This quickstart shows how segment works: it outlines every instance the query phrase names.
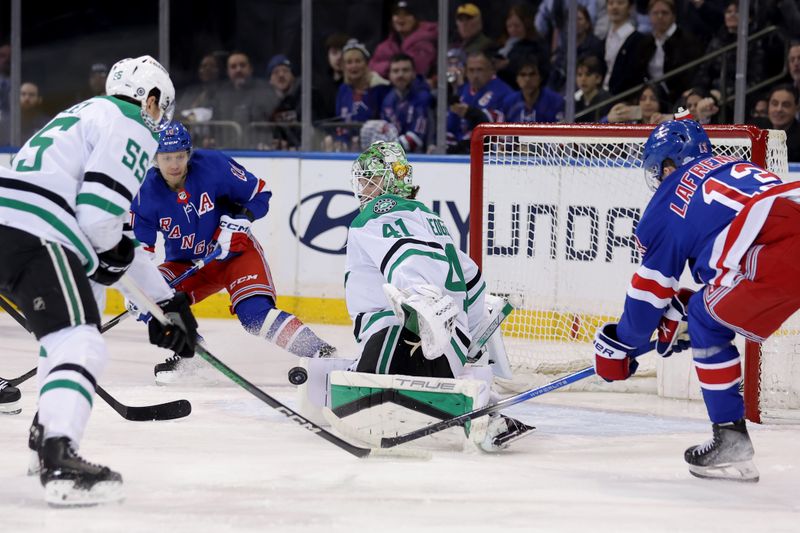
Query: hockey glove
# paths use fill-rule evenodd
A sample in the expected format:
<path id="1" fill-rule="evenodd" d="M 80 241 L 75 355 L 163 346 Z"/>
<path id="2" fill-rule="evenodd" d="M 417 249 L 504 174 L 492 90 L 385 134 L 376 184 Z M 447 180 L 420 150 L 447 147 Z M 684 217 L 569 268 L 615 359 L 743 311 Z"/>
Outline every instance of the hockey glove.
<path id="1" fill-rule="evenodd" d="M 194 354 L 197 338 L 197 323 L 190 308 L 190 300 L 186 293 L 177 291 L 172 299 L 159 303 L 165 314 L 172 320 L 173 324 L 167 325 L 162 324 L 155 319 L 151 319 L 148 324 L 150 343 L 173 351 L 184 357 L 190 357 Z"/>
<path id="2" fill-rule="evenodd" d="M 247 246 L 249 241 L 251 221 L 245 216 L 240 214 L 234 217 L 228 215 L 223 215 L 220 219 L 220 223 L 213 238 L 222 251 L 216 259 L 221 260 L 225 259 L 232 253 L 243 252 Z"/>
<path id="3" fill-rule="evenodd" d="M 95 271 L 89 278 L 103 285 L 110 286 L 117 282 L 125 273 L 134 259 L 135 253 L 135 244 L 131 239 L 123 235 L 118 244 L 114 247 L 108 250 L 98 254 L 99 263 Z"/>
<path id="4" fill-rule="evenodd" d="M 694 293 L 691 289 L 682 288 L 673 296 L 660 321 L 657 332 L 656 351 L 663 357 L 668 357 L 674 353 L 678 353 L 690 347 L 690 341 L 688 333 L 688 325 L 686 320 L 689 300 Z"/>
<path id="5" fill-rule="evenodd" d="M 599 329 L 595 335 L 593 342 L 595 350 L 595 370 L 598 375 L 608 382 L 619 380 L 624 380 L 633 375 L 638 367 L 638 362 L 627 354 L 634 352 L 634 347 L 629 346 L 617 340 L 616 323 L 607 323 Z"/>
<path id="6" fill-rule="evenodd" d="M 458 309 L 452 297 L 443 293 L 438 287 L 431 285 L 419 285 L 411 289 L 399 289 L 390 284 L 383 284 L 383 290 L 392 307 L 395 314 L 404 327 L 420 337 L 424 357 L 431 360 L 440 357 L 445 351 L 451 340 L 454 333 L 455 318 L 458 314 Z"/>

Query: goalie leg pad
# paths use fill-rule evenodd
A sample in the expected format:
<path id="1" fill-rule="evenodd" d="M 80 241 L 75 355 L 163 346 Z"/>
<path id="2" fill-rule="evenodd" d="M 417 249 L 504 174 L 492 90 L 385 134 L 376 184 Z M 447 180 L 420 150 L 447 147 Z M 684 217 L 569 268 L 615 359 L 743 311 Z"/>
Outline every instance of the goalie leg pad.
<path id="1" fill-rule="evenodd" d="M 348 369 L 355 364 L 355 360 L 343 358 L 300 358 L 297 365 L 305 369 L 308 377 L 306 382 L 297 387 L 297 411 L 305 418 L 320 426 L 327 426 L 328 424 L 322 413 L 323 407 L 330 404 L 330 372 Z"/>
<path id="2" fill-rule="evenodd" d="M 356 372 L 331 372 L 331 405 L 322 412 L 333 427 L 344 434 L 379 447 L 381 437 L 395 436 L 485 406 L 489 395 L 487 382 L 478 380 L 423 377 L 400 375 L 379 375 Z M 464 428 L 458 426 L 424 439 L 423 444 L 441 446 L 464 445 Z M 467 431 L 471 432 L 474 422 L 467 424 Z"/>

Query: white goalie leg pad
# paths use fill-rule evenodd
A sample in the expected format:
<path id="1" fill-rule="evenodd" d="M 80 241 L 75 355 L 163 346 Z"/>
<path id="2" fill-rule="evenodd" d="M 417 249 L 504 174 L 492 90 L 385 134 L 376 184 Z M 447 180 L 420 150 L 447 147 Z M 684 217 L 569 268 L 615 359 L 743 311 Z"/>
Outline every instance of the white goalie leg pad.
<path id="1" fill-rule="evenodd" d="M 331 403 L 323 412 L 333 428 L 344 435 L 355 438 L 374 446 L 380 446 L 380 438 L 400 435 L 448 418 L 485 406 L 489 398 L 489 385 L 485 380 L 436 378 L 399 375 L 385 375 L 337 371 L 331 373 Z M 465 429 L 459 426 L 432 435 L 414 442 L 425 447 L 465 447 Z M 467 426 L 470 433 L 473 426 L 471 421 Z"/>
<path id="2" fill-rule="evenodd" d="M 469 351 L 484 349 L 483 353 L 475 362 L 476 364 L 489 365 L 498 378 L 509 380 L 513 379 L 513 375 L 503 339 L 502 331 L 500 326 L 514 308 L 504 298 L 487 293 L 485 298 L 486 306 L 485 314 L 480 326 L 471 332 L 475 346 Z M 488 337 L 481 346 L 482 341 L 489 329 L 493 329 Z"/>
<path id="3" fill-rule="evenodd" d="M 303 417 L 320 426 L 329 426 L 328 422 L 322 412 L 323 407 L 329 404 L 330 392 L 330 373 L 339 370 L 346 370 L 356 363 L 356 359 L 336 358 L 298 358 L 298 366 L 305 369 L 308 375 L 306 382 L 297 387 L 297 410 Z"/>
<path id="4" fill-rule="evenodd" d="M 401 290 L 390 284 L 383 284 L 383 290 L 392 307 L 395 314 L 405 327 L 420 337 L 424 357 L 428 359 L 436 359 L 444 353 L 450 343 L 453 333 L 455 319 L 459 311 L 452 297 L 443 293 L 438 287 L 431 285 L 419 285 L 410 290 Z"/>

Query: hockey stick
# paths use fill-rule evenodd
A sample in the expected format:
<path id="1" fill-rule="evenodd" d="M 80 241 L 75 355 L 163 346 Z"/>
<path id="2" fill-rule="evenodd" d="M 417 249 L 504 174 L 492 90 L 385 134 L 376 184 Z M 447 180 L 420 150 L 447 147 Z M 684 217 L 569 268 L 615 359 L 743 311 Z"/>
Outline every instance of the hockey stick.
<path id="1" fill-rule="evenodd" d="M 451 427 L 460 426 L 470 420 L 496 412 L 508 407 L 515 405 L 589 377 L 596 374 L 593 365 L 542 386 L 511 396 L 491 405 L 429 425 L 402 435 L 381 438 L 380 443 L 381 448 L 391 448 L 442 431 Z M 655 341 L 651 341 L 630 354 L 631 357 L 637 357 L 655 349 Z"/>
<path id="2" fill-rule="evenodd" d="M 247 380 L 208 351 L 202 343 L 198 343 L 196 349 L 197 354 L 232 381 L 257 398 L 302 427 L 352 455 L 361 458 L 367 457 L 374 454 L 378 455 L 386 453 L 381 449 L 359 447 L 348 442 L 303 417 Z M 144 294 L 130 278 L 123 276 L 121 282 L 126 289 L 135 296 L 148 312 L 157 320 L 163 324 L 168 324 L 172 323 L 159 306 Z M 414 457 L 423 457 L 412 450 L 408 450 L 408 455 Z"/>
<path id="3" fill-rule="evenodd" d="M 169 282 L 170 287 L 174 288 L 183 281 L 191 276 L 215 259 L 221 254 L 221 248 L 217 247 L 216 249 L 203 258 L 195 261 L 193 266 L 173 280 Z M 126 309 L 126 310 L 111 319 L 100 327 L 100 332 L 104 333 L 129 316 L 130 311 Z"/>
<path id="4" fill-rule="evenodd" d="M 504 301 L 504 305 L 500 312 L 486 327 L 483 333 L 472 344 L 468 353 L 467 359 L 470 360 L 475 357 L 504 320 L 510 315 L 514 308 L 508 301 Z"/>
<path id="5" fill-rule="evenodd" d="M 128 406 L 118 401 L 98 384 L 96 388 L 97 394 L 104 400 L 119 414 L 128 421 L 168 420 L 186 417 L 191 413 L 191 405 L 189 401 L 182 399 L 160 404 L 145 406 Z M 10 314 L 12 318 L 30 333 L 30 329 L 24 316 L 11 306 L 4 298 L 0 298 L 0 307 Z M 37 368 L 35 367 L 24 375 L 8 382 L 15 386 L 25 381 L 36 374 Z"/>

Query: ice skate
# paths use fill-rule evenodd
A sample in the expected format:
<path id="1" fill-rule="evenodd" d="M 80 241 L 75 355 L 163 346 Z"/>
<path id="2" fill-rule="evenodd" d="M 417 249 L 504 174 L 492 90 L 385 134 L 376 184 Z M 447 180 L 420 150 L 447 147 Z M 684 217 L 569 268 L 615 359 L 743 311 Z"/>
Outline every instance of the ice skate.
<path id="1" fill-rule="evenodd" d="M 745 419 L 739 421 L 712 425 L 713 435 L 711 439 L 700 445 L 692 446 L 685 451 L 685 459 L 689 466 L 690 473 L 697 477 L 709 479 L 721 479 L 746 482 L 757 482 L 759 478 L 759 473 L 753 461 L 754 450 L 746 428 Z"/>
<path id="2" fill-rule="evenodd" d="M 29 432 L 28 446 L 29 450 L 29 461 L 27 475 L 30 476 L 39 475 L 41 470 L 39 455 L 39 450 L 42 444 L 43 432 L 43 426 L 38 423 L 38 411 L 34 417 Z"/>
<path id="3" fill-rule="evenodd" d="M 335 347 L 326 343 L 321 346 L 313 357 L 318 358 L 328 358 L 335 357 L 337 350 Z"/>
<path id="4" fill-rule="evenodd" d="M 195 378 L 200 378 L 203 382 L 206 379 L 200 375 L 204 367 L 201 358 L 197 357 L 182 357 L 177 354 L 173 354 L 162 363 L 156 364 L 154 368 L 155 380 L 156 384 L 161 385 L 167 385 L 179 382 L 195 381 Z"/>
<path id="5" fill-rule="evenodd" d="M 106 467 L 89 463 L 76 453 L 69 438 L 65 437 L 47 438 L 40 449 L 41 472 L 40 479 L 45 491 L 45 500 L 49 505 L 59 507 L 86 506 L 123 500 L 122 476 Z"/>
<path id="6" fill-rule="evenodd" d="M 510 417 L 503 415 L 490 415 L 490 419 L 485 437 L 479 445 L 482 450 L 486 452 L 496 452 L 505 449 L 513 442 L 523 437 L 536 429 L 534 426 L 530 426 Z"/>
<path id="7" fill-rule="evenodd" d="M 20 391 L 5 380 L 0 379 L 0 414 L 4 414 L 11 415 L 18 414 L 22 411 L 20 404 L 21 395 Z"/>

